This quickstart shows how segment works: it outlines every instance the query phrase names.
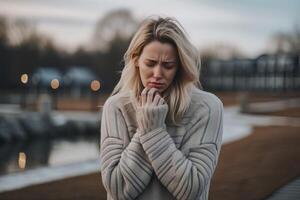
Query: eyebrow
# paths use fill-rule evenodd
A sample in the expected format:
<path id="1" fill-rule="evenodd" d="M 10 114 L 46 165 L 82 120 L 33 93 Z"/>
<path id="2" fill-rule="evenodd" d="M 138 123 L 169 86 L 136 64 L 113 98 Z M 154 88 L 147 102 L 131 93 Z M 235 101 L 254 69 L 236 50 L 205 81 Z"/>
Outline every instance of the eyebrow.
<path id="1" fill-rule="evenodd" d="M 176 63 L 176 61 L 172 60 L 167 60 L 169 61 L 165 61 L 161 62 L 165 64 L 166 63 Z M 145 60 L 153 62 L 157 62 L 157 60 L 149 58 L 146 58 Z"/>

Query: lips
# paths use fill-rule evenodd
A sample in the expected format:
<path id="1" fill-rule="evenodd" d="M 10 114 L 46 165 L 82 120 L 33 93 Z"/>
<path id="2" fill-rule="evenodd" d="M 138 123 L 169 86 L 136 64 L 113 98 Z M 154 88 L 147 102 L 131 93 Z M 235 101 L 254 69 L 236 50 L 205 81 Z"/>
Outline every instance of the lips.
<path id="1" fill-rule="evenodd" d="M 164 84 L 163 83 L 153 82 L 149 82 L 148 86 L 149 85 L 151 87 L 157 88 L 161 88 Z"/>

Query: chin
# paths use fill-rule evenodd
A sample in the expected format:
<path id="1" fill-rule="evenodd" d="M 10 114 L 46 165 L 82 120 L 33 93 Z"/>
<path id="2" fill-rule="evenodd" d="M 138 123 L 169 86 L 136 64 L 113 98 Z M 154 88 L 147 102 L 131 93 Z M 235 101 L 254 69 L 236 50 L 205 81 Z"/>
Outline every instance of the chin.
<path id="1" fill-rule="evenodd" d="M 160 93 L 164 91 L 166 89 L 158 87 L 154 87 L 152 88 L 156 88 Z"/>

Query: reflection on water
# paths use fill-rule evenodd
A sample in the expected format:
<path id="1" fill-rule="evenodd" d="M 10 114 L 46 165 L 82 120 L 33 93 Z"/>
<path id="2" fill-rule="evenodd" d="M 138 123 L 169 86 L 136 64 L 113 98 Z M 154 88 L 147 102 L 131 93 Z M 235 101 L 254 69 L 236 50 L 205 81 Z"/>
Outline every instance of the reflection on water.
<path id="1" fill-rule="evenodd" d="M 98 158 L 99 152 L 99 143 L 96 137 L 92 140 L 93 139 L 87 140 L 68 141 L 66 140 L 56 141 L 53 145 L 52 149 L 48 162 L 50 166 L 54 166 L 73 163 L 75 162 L 89 160 Z"/>
<path id="2" fill-rule="evenodd" d="M 97 159 L 99 154 L 99 135 L 94 136 L 70 138 L 49 139 L 44 139 L 34 140 L 26 142 L 10 143 L 2 144 L 0 147 L 0 175 L 16 172 L 22 171 L 35 168 L 49 166 L 56 166 L 73 163 L 80 162 L 92 159 Z"/>
<path id="3" fill-rule="evenodd" d="M 19 153 L 19 157 L 18 162 L 19 160 L 18 164 L 20 169 L 25 169 L 26 165 L 26 154 L 22 152 Z"/>

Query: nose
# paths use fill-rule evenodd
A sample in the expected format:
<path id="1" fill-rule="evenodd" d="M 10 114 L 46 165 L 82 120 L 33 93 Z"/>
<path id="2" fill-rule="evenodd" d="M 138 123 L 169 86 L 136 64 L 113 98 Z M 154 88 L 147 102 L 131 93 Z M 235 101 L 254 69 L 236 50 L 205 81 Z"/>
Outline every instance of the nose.
<path id="1" fill-rule="evenodd" d="M 154 78 L 161 78 L 162 76 L 162 72 L 163 74 L 162 70 L 162 66 L 160 66 L 159 64 L 155 66 L 153 70 L 154 70 L 153 73 Z"/>

